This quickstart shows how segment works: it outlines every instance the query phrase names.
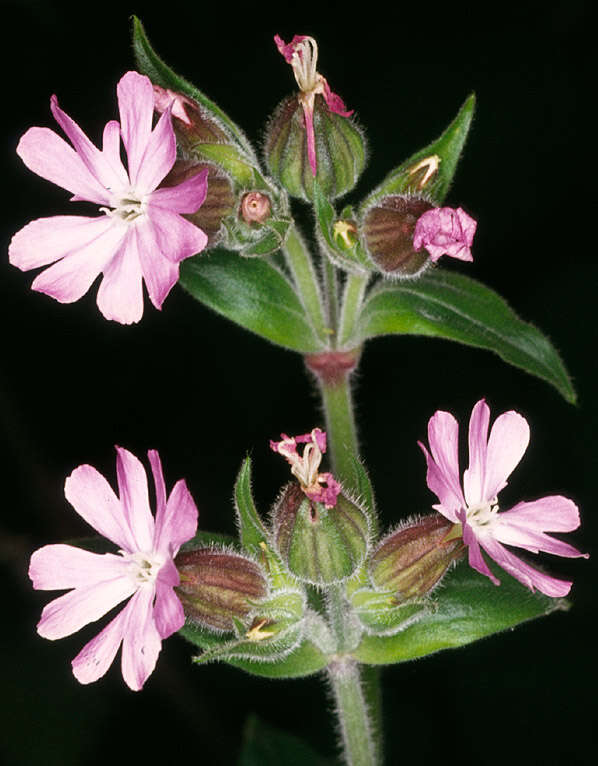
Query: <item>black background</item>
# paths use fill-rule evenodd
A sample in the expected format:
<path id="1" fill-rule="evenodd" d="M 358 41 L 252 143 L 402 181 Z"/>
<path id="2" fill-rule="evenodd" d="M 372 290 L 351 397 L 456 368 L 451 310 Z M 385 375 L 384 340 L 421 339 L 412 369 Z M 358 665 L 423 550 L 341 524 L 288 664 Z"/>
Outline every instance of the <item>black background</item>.
<path id="1" fill-rule="evenodd" d="M 51 126 L 48 97 L 56 92 L 64 109 L 98 142 L 104 122 L 116 116 L 115 84 L 133 62 L 129 39 L 129 14 L 139 14 L 158 53 L 211 97 L 259 144 L 266 117 L 295 84 L 272 42 L 273 35 L 312 34 L 320 42 L 320 70 L 367 129 L 371 161 L 351 199 L 357 201 L 393 167 L 439 134 L 471 90 L 478 92 L 478 113 L 448 203 L 463 206 L 479 220 L 474 265 L 446 263 L 496 288 L 521 315 L 545 331 L 563 355 L 579 392 L 579 407 L 568 405 L 549 385 L 507 366 L 493 355 L 444 342 L 410 338 L 380 338 L 366 348 L 355 391 L 362 446 L 386 524 L 429 508 L 432 501 L 416 439 L 424 437 L 427 419 L 437 408 L 452 410 L 464 423 L 476 399 L 486 396 L 495 414 L 514 407 L 530 420 L 533 442 L 504 495 L 504 504 L 559 492 L 574 498 L 583 511 L 584 527 L 570 538 L 586 551 L 595 548 L 596 410 L 595 294 L 598 274 L 594 238 L 595 152 L 587 108 L 595 88 L 588 72 L 592 43 L 586 4 L 578 0 L 514 6 L 448 3 L 443 7 L 416 3 L 295 5 L 184 3 L 173 0 L 160 7 L 145 3 L 3 2 L 3 190 L 2 251 L 13 233 L 34 218 L 68 212 L 67 193 L 27 171 L 14 152 L 19 136 L 31 125 Z M 275 682 L 252 678 L 226 666 L 191 667 L 189 646 L 176 637 L 165 643 L 156 670 L 140 694 L 127 690 L 116 664 L 102 681 L 84 688 L 71 677 L 70 660 L 97 628 L 52 644 L 38 637 L 34 627 L 48 594 L 32 592 L 26 573 L 28 556 L 37 546 L 88 533 L 62 495 L 63 480 L 75 466 L 88 461 L 113 480 L 115 442 L 142 456 L 148 448 L 160 449 L 169 486 L 185 476 L 199 508 L 203 529 L 233 532 L 232 483 L 247 450 L 254 458 L 256 497 L 265 512 L 287 475 L 266 445 L 280 432 L 301 433 L 321 422 L 317 399 L 299 358 L 217 317 L 175 287 L 159 314 L 149 304 L 139 326 L 125 327 L 103 320 L 95 305 L 95 287 L 80 302 L 66 307 L 28 289 L 33 277 L 9 266 L 5 257 L 1 278 L 0 418 L 3 472 L 0 541 L 2 584 L 0 759 L 6 764 L 92 764 L 149 761 L 161 754 L 205 764 L 233 764 L 248 711 L 306 738 L 324 755 L 334 752 L 335 735 L 328 727 L 325 690 L 319 679 Z M 595 561 L 554 560 L 551 571 L 574 578 L 573 609 L 455 652 L 385 670 L 387 762 L 586 764 L 594 731 L 595 645 L 593 618 Z"/>

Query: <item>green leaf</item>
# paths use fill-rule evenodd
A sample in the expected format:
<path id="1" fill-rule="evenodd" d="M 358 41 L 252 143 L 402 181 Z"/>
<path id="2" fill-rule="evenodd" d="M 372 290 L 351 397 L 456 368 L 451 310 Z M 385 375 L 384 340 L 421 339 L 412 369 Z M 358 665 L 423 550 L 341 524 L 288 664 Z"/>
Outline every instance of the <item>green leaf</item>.
<path id="1" fill-rule="evenodd" d="M 469 131 L 475 107 L 475 95 L 471 94 L 464 103 L 456 117 L 441 136 L 422 150 L 416 153 L 389 174 L 382 184 L 371 193 L 361 205 L 362 211 L 374 204 L 384 195 L 423 192 L 426 198 L 439 205 L 444 201 L 455 173 L 457 164 Z M 422 187 L 424 168 L 413 173 L 411 172 L 420 162 L 435 156 L 439 158 L 438 170 Z"/>
<path id="2" fill-rule="evenodd" d="M 188 81 L 178 75 L 160 59 L 151 46 L 147 37 L 141 21 L 134 15 L 133 20 L 133 47 L 136 61 L 140 71 L 145 74 L 156 84 L 162 87 L 182 93 L 203 106 L 223 127 L 233 141 L 238 145 L 251 161 L 251 165 L 260 166 L 251 145 L 241 130 L 219 107 Z"/>
<path id="3" fill-rule="evenodd" d="M 322 350 L 322 346 L 317 339 L 303 307 L 292 285 L 282 272 L 264 259 L 244 259 L 236 254 L 216 249 L 184 261 L 180 270 L 180 284 L 195 298 L 222 315 L 272 342 L 298 352 L 307 353 Z"/>
<path id="4" fill-rule="evenodd" d="M 419 279 L 394 283 L 385 282 L 371 292 L 363 306 L 359 322 L 360 340 L 380 335 L 391 334 L 421 335 L 448 339 L 495 352 L 505 361 L 552 384 L 570 404 L 575 402 L 576 395 L 569 377 L 556 349 L 542 333 L 532 325 L 520 319 L 498 294 L 473 279 L 441 269 L 433 269 Z"/>
<path id="5" fill-rule="evenodd" d="M 366 470 L 364 466 L 357 456 L 351 454 L 351 458 L 353 469 L 353 474 L 349 488 L 353 490 L 364 509 L 367 513 L 370 520 L 370 534 L 372 539 L 376 539 L 378 535 L 378 518 L 376 508 L 373 486 Z"/>
<path id="6" fill-rule="evenodd" d="M 335 761 L 319 756 L 311 747 L 295 736 L 279 730 L 263 722 L 253 714 L 248 720 L 244 732 L 242 749 L 237 766 L 334 766 Z"/>
<path id="7" fill-rule="evenodd" d="M 227 663 L 251 674 L 262 677 L 284 679 L 305 677 L 317 673 L 328 665 L 328 657 L 309 641 L 305 640 L 292 651 L 292 652 L 276 662 L 259 662 L 240 659 L 227 660 Z"/>
<path id="8" fill-rule="evenodd" d="M 385 637 L 367 635 L 353 655 L 361 662 L 372 664 L 392 664 L 414 659 L 445 649 L 460 647 L 482 638 L 511 628 L 523 622 L 567 608 L 567 602 L 561 599 L 552 599 L 539 593 L 533 593 L 504 572 L 496 570 L 502 585 L 496 586 L 486 577 L 476 572 L 464 562 L 445 578 L 442 588 L 433 594 L 433 607 L 417 622 L 396 635 Z"/>
<path id="9" fill-rule="evenodd" d="M 241 542 L 244 548 L 255 555 L 260 553 L 260 543 L 267 543 L 267 532 L 260 518 L 252 496 L 251 483 L 251 460 L 248 456 L 244 461 L 239 472 L 234 489 L 234 497 Z"/>

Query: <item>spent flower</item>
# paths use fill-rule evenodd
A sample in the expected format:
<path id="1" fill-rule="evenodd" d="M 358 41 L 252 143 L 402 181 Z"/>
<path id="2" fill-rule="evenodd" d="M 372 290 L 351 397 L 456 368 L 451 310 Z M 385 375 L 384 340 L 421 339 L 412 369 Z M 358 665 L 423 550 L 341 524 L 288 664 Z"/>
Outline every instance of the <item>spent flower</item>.
<path id="1" fill-rule="evenodd" d="M 103 476 L 91 465 L 81 465 L 66 479 L 65 496 L 80 516 L 100 533 L 118 546 L 118 553 L 98 554 L 69 545 L 57 544 L 45 546 L 32 554 L 29 571 L 34 588 L 44 590 L 72 589 L 45 606 L 37 629 L 40 636 L 53 640 L 70 635 L 89 623 L 94 622 L 127 598 L 128 603 L 97 636 L 84 646 L 72 663 L 73 673 L 80 682 L 86 684 L 97 680 L 106 673 L 122 643 L 122 672 L 124 680 L 132 690 L 140 690 L 155 667 L 162 640 L 181 628 L 185 620 L 182 605 L 174 590 L 179 584 L 179 575 L 173 561 L 181 545 L 196 534 L 198 511 L 183 479 L 179 480 L 167 498 L 160 457 L 156 451 L 148 452 L 155 487 L 156 515 L 152 515 L 149 502 L 147 475 L 141 462 L 126 449 L 117 447 L 118 498 Z"/>
<path id="2" fill-rule="evenodd" d="M 333 508 L 341 491 L 341 487 L 330 472 L 319 473 L 319 468 L 323 455 L 326 451 L 326 433 L 318 428 L 314 428 L 310 433 L 292 437 L 281 433 L 282 440 L 278 442 L 270 441 L 270 446 L 272 450 L 282 455 L 291 464 L 291 471 L 298 480 L 305 495 L 315 502 L 323 503 L 326 508 Z M 301 456 L 297 449 L 298 444 L 306 444 Z"/>
<path id="3" fill-rule="evenodd" d="M 421 215 L 416 224 L 413 239 L 413 247 L 417 251 L 423 248 L 428 251 L 431 261 L 436 262 L 441 256 L 446 255 L 464 261 L 473 261 L 471 250 L 477 222 L 461 208 L 442 207 L 429 210 Z"/>
<path id="4" fill-rule="evenodd" d="M 290 43 L 286 43 L 276 34 L 274 40 L 280 53 L 292 67 L 294 75 L 300 90 L 299 99 L 304 113 L 309 162 L 313 176 L 316 177 L 317 169 L 316 146 L 314 127 L 314 103 L 317 95 L 322 96 L 330 112 L 347 118 L 353 114 L 353 110 L 347 110 L 343 100 L 336 94 L 332 92 L 325 78 L 316 71 L 318 52 L 317 42 L 312 37 L 301 35 L 295 35 Z"/>
<path id="5" fill-rule="evenodd" d="M 427 484 L 441 502 L 433 507 L 456 525 L 460 525 L 463 541 L 468 548 L 469 564 L 496 584 L 501 584 L 482 557 L 481 548 L 499 565 L 532 591 L 537 589 L 551 597 L 562 597 L 568 593 L 572 583 L 548 575 L 515 556 L 505 545 L 518 547 L 534 553 L 542 551 L 565 557 L 585 556 L 571 545 L 545 533 L 573 531 L 580 523 L 577 506 L 569 499 L 558 495 L 548 496 L 529 502 L 520 502 L 511 509 L 500 513 L 497 495 L 506 486 L 508 477 L 521 460 L 529 441 L 529 425 L 523 416 L 511 410 L 497 417 L 488 435 L 490 410 L 483 398 L 474 406 L 469 423 L 469 465 L 461 483 L 458 452 L 458 423 L 450 412 L 437 411 L 428 423 L 429 450 L 419 441 L 427 462 Z"/>
<path id="6" fill-rule="evenodd" d="M 159 309 L 178 278 L 180 261 L 202 251 L 207 242 L 207 234 L 180 215 L 195 213 L 205 200 L 207 171 L 190 177 L 176 186 L 158 188 L 176 161 L 176 145 L 169 106 L 152 130 L 154 98 L 151 80 L 135 72 L 127 72 L 117 85 L 120 121 L 111 120 L 104 128 L 102 150 L 97 148 L 70 117 L 60 109 L 56 96 L 51 97 L 52 114 L 71 142 L 72 147 L 51 129 L 38 127 L 29 128 L 20 141 L 16 151 L 29 169 L 72 193 L 71 201 L 87 201 L 100 205 L 100 217 L 56 216 L 34 220 L 14 235 L 9 248 L 10 262 L 24 271 L 52 264 L 35 278 L 32 288 L 65 303 L 75 302 L 85 294 L 99 274 L 104 274 L 97 296 L 98 308 L 106 318 L 125 324 L 139 321 L 143 313 L 143 280 L 153 306 Z M 125 169 L 120 156 L 120 138 L 125 146 L 128 163 Z"/>

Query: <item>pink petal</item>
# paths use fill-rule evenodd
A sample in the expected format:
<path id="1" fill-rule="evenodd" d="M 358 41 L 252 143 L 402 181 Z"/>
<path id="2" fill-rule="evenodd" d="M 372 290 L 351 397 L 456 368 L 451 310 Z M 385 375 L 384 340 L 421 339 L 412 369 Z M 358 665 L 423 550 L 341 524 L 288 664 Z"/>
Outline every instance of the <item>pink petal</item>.
<path id="1" fill-rule="evenodd" d="M 166 505 L 167 497 L 161 461 L 157 450 L 149 450 L 148 455 L 153 477 L 155 489 L 156 508 L 155 519 L 155 527 L 154 540 L 159 539 L 161 529 L 164 522 L 164 518 L 166 510 Z"/>
<path id="2" fill-rule="evenodd" d="M 167 638 L 178 630 L 184 625 L 185 619 L 183 608 L 171 585 L 165 585 L 158 580 L 156 584 L 156 597 L 153 615 L 156 628 L 161 639 Z"/>
<path id="3" fill-rule="evenodd" d="M 150 135 L 141 160 L 135 183 L 135 188 L 138 193 L 144 193 L 153 192 L 158 185 L 172 168 L 176 159 L 176 143 L 174 131 L 172 127 L 170 108 L 160 118 L 156 126 Z"/>
<path id="4" fill-rule="evenodd" d="M 143 315 L 143 302 L 142 275 L 134 232 L 135 226 L 127 227 L 126 235 L 119 249 L 106 269 L 97 296 L 97 305 L 105 318 L 125 324 L 137 323 Z"/>
<path id="5" fill-rule="evenodd" d="M 201 206 L 205 200 L 208 186 L 208 169 L 198 173 L 175 186 L 159 188 L 152 192 L 149 202 L 149 213 L 151 217 L 154 208 L 160 208 L 169 212 L 191 214 L 196 212 Z"/>
<path id="6" fill-rule="evenodd" d="M 500 585 L 500 581 L 492 572 L 489 568 L 484 559 L 480 549 L 480 544 L 471 527 L 465 521 L 465 511 L 459 519 L 463 526 L 463 541 L 468 547 L 468 560 L 471 567 L 480 573 L 486 576 L 496 585 Z"/>
<path id="7" fill-rule="evenodd" d="M 107 671 L 114 659 L 122 641 L 127 622 L 127 614 L 132 602 L 129 602 L 125 607 L 95 638 L 88 642 L 72 662 L 72 668 L 74 676 L 80 683 L 85 684 L 94 682 L 103 676 Z"/>
<path id="8" fill-rule="evenodd" d="M 354 110 L 347 110 L 343 100 L 336 94 L 332 92 L 325 78 L 321 77 L 321 79 L 323 86 L 323 93 L 325 101 L 330 111 L 344 117 L 350 117 L 353 113 Z"/>
<path id="9" fill-rule="evenodd" d="M 452 486 L 449 485 L 444 474 L 435 462 L 422 442 L 417 443 L 423 452 L 426 459 L 427 467 L 427 472 L 426 479 L 428 487 L 440 499 L 440 504 L 432 506 L 444 516 L 454 523 L 458 523 L 457 513 L 463 504 L 458 496 L 454 492 Z"/>
<path id="10" fill-rule="evenodd" d="M 512 523 L 540 531 L 563 532 L 573 531 L 579 527 L 580 523 L 579 512 L 575 503 L 566 497 L 558 496 L 547 496 L 531 502 L 521 502 L 510 510 L 500 514 L 499 518 L 507 520 Z"/>
<path id="11" fill-rule="evenodd" d="M 117 94 L 119 106 L 122 137 L 127 152 L 129 175 L 132 185 L 136 187 L 138 175 L 151 132 L 153 112 L 153 90 L 150 79 L 135 72 L 128 72 L 122 77 L 117 86 Z"/>
<path id="12" fill-rule="evenodd" d="M 303 35 L 295 35 L 290 43 L 285 44 L 281 37 L 275 34 L 274 39 L 275 43 L 278 49 L 281 54 L 289 64 L 292 64 L 293 55 L 295 51 L 296 46 L 304 40 L 307 37 Z"/>
<path id="13" fill-rule="evenodd" d="M 114 257 L 126 233 L 125 227 L 109 220 L 108 225 L 95 239 L 69 254 L 37 276 L 32 285 L 32 289 L 46 294 L 63 303 L 71 303 L 81 298 L 89 289 L 100 273 Z"/>
<path id="14" fill-rule="evenodd" d="M 135 543 L 135 551 L 148 551 L 154 550 L 154 519 L 150 510 L 147 477 L 145 469 L 139 459 L 126 449 L 117 446 L 117 476 L 119 491 L 119 496 L 128 525 Z"/>
<path id="15" fill-rule="evenodd" d="M 519 414 L 513 411 L 509 411 L 499 416 L 493 424 L 488 442 L 485 484 L 483 491 L 484 500 L 490 501 L 494 499 L 500 490 L 506 486 L 508 477 L 520 461 L 528 445 L 530 433 L 527 421 Z"/>
<path id="16" fill-rule="evenodd" d="M 149 218 L 145 217 L 143 221 L 135 225 L 132 232 L 137 250 L 141 270 L 151 302 L 157 309 L 161 309 L 162 304 L 179 277 L 179 265 L 163 255 L 160 249 Z"/>
<path id="17" fill-rule="evenodd" d="M 572 583 L 552 577 L 530 566 L 525 562 L 511 553 L 498 542 L 489 537 L 480 540 L 481 545 L 486 551 L 501 567 L 533 592 L 536 588 L 546 595 L 552 597 L 564 597 L 569 593 Z"/>
<path id="18" fill-rule="evenodd" d="M 469 425 L 469 467 L 464 473 L 463 483 L 465 497 L 468 505 L 475 505 L 485 501 L 484 490 L 487 456 L 487 445 L 490 410 L 483 398 L 475 404 L 472 412 Z"/>
<path id="19" fill-rule="evenodd" d="M 65 496 L 79 515 L 102 535 L 110 540 L 127 552 L 135 552 L 135 548 L 133 539 L 125 518 L 121 504 L 107 481 L 96 469 L 89 465 L 82 465 L 75 469 L 65 482 Z"/>
<path id="20" fill-rule="evenodd" d="M 120 124 L 115 119 L 107 123 L 103 132 L 103 139 L 102 152 L 105 159 L 115 176 L 115 185 L 110 189 L 114 193 L 120 191 L 116 181 L 120 181 L 123 191 L 130 185 L 128 174 L 122 163 L 120 151 Z"/>
<path id="21" fill-rule="evenodd" d="M 69 139 L 77 153 L 89 171 L 105 189 L 113 189 L 123 184 L 123 177 L 121 172 L 114 168 L 104 155 L 89 139 L 77 124 L 59 107 L 57 98 L 54 94 L 51 98 L 51 110 L 54 117 Z M 124 184 L 129 180 L 125 178 Z"/>
<path id="22" fill-rule="evenodd" d="M 449 412 L 437 411 L 428 422 L 428 438 L 431 454 L 431 460 L 424 446 L 419 443 L 426 456 L 428 467 L 427 483 L 429 488 L 437 495 L 443 506 L 450 511 L 456 511 L 465 504 L 460 484 L 458 448 L 458 422 Z"/>
<path id="23" fill-rule="evenodd" d="M 96 621 L 115 606 L 134 593 L 137 587 L 131 578 L 119 574 L 114 579 L 79 588 L 72 590 L 47 604 L 42 613 L 42 617 L 37 627 L 39 635 L 45 638 L 53 640 L 67 636 L 77 631 L 86 624 Z"/>
<path id="24" fill-rule="evenodd" d="M 146 239 L 150 238 L 153 240 L 152 247 L 169 261 L 176 264 L 185 259 L 202 251 L 207 244 L 207 236 L 202 230 L 179 215 L 156 207 L 150 206 L 148 211 L 147 222 L 150 231 L 144 233 Z"/>
<path id="25" fill-rule="evenodd" d="M 123 638 L 122 651 L 122 672 L 124 680 L 131 689 L 135 691 L 140 690 L 155 667 L 161 647 L 161 641 L 153 617 L 153 602 L 155 593 L 153 588 L 146 587 L 138 590 L 131 600 L 127 614 L 127 622 Z"/>
<path id="26" fill-rule="evenodd" d="M 197 508 L 188 490 L 184 480 L 179 480 L 175 485 L 168 499 L 164 516 L 156 524 L 155 550 L 168 555 L 174 558 L 181 545 L 193 537 L 197 531 L 198 513 Z"/>
<path id="27" fill-rule="evenodd" d="M 33 553 L 30 560 L 29 575 L 36 590 L 54 590 L 86 587 L 116 578 L 126 576 L 129 565 L 122 556 L 111 554 L 98 554 L 72 546 L 63 544 L 46 545 Z"/>
<path id="28" fill-rule="evenodd" d="M 546 534 L 546 531 L 570 531 L 579 527 L 579 516 L 577 507 L 572 501 L 560 496 L 550 496 L 531 503 L 521 503 L 512 510 L 499 514 L 497 522 L 493 529 L 494 538 L 503 543 L 523 548 L 534 553 L 542 551 L 566 557 L 588 557 L 569 544 Z"/>
<path id="29" fill-rule="evenodd" d="M 39 219 L 32 221 L 14 235 L 9 246 L 9 262 L 23 271 L 47 265 L 88 246 L 113 226 L 112 219 L 105 215 L 97 217 L 69 216 L 57 216 Z"/>
<path id="30" fill-rule="evenodd" d="M 76 195 L 77 199 L 83 199 L 102 205 L 109 205 L 109 194 L 85 165 L 79 155 L 60 137 L 53 131 L 47 128 L 33 127 L 24 134 L 17 147 L 17 153 L 28 168 L 38 175 L 67 190 Z"/>

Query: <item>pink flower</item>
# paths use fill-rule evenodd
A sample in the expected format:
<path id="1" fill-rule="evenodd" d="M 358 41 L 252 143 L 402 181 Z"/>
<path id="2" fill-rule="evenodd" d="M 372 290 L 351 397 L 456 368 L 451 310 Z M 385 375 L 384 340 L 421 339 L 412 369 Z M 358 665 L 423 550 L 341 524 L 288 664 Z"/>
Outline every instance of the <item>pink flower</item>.
<path id="1" fill-rule="evenodd" d="M 470 250 L 478 223 L 460 208 L 454 209 L 446 207 L 444 208 L 434 208 L 424 213 L 417 221 L 414 233 L 413 245 L 416 251 L 424 247 L 428 252 L 432 261 L 436 262 L 443 254 L 465 261 L 474 261 Z"/>
<path id="2" fill-rule="evenodd" d="M 292 467 L 291 471 L 298 480 L 304 493 L 313 501 L 323 503 L 326 508 L 333 508 L 341 489 L 340 485 L 329 472 L 322 473 L 318 471 L 323 455 L 326 451 L 326 433 L 318 428 L 314 428 L 311 433 L 292 437 L 281 433 L 282 440 L 278 442 L 270 441 L 270 446 L 272 450 L 282 455 Z M 306 444 L 302 456 L 297 452 L 297 444 Z"/>
<path id="3" fill-rule="evenodd" d="M 314 176 L 317 172 L 317 164 L 313 114 L 315 95 L 321 95 L 330 111 L 344 117 L 348 117 L 352 114 L 353 110 L 348 111 L 342 99 L 336 94 L 332 92 L 325 78 L 316 71 L 318 52 L 317 43 L 313 38 L 296 34 L 288 45 L 276 34 L 274 40 L 280 53 L 292 67 L 298 85 L 300 89 L 299 99 L 304 112 L 308 154 L 311 169 Z"/>
<path id="4" fill-rule="evenodd" d="M 549 496 L 530 502 L 520 502 L 510 510 L 499 513 L 497 493 L 507 485 L 507 479 L 522 458 L 529 441 L 529 427 L 525 418 L 513 411 L 505 412 L 496 419 L 488 436 L 490 411 L 484 400 L 480 400 L 473 409 L 469 425 L 469 466 L 463 476 L 463 491 L 461 487 L 458 452 L 458 423 L 450 413 L 437 411 L 428 423 L 428 437 L 430 452 L 419 442 L 427 461 L 427 484 L 441 502 L 433 507 L 453 523 L 462 525 L 463 542 L 469 547 L 469 565 L 499 585 L 500 581 L 491 572 L 483 558 L 480 547 L 505 570 L 531 590 L 537 589 L 551 597 L 566 596 L 572 583 L 554 578 L 530 566 L 503 546 L 514 546 L 536 553 L 543 551 L 565 557 L 587 557 L 572 546 L 545 533 L 573 531 L 580 524 L 577 506 L 570 500 L 561 496 Z"/>
<path id="5" fill-rule="evenodd" d="M 173 589 L 180 583 L 174 559 L 181 545 L 194 535 L 197 527 L 197 509 L 183 480 L 178 481 L 167 499 L 159 453 L 153 450 L 148 453 L 155 485 L 156 517 L 152 516 L 149 505 L 147 476 L 141 462 L 127 450 L 117 447 L 118 498 L 103 476 L 90 465 L 78 466 L 65 482 L 65 496 L 82 518 L 119 547 L 118 553 L 97 554 L 68 545 L 58 544 L 45 546 L 32 554 L 29 572 L 34 588 L 44 590 L 73 589 L 46 605 L 37 628 L 41 636 L 52 640 L 68 636 L 87 624 L 95 621 L 126 599 L 128 603 L 97 636 L 88 643 L 72 662 L 74 676 L 83 684 L 96 681 L 106 673 L 122 643 L 122 673 L 125 681 L 132 690 L 140 690 L 155 667 L 162 640 L 181 628 L 184 622 L 183 608 Z"/>
<path id="6" fill-rule="evenodd" d="M 157 188 L 176 161 L 176 148 L 170 110 L 164 113 L 152 131 L 154 104 L 152 84 L 148 78 L 129 71 L 119 81 L 117 91 L 121 122 L 111 121 L 105 125 L 102 150 L 98 150 L 75 122 L 59 108 L 56 96 L 51 97 L 51 110 L 56 120 L 72 143 L 72 147 L 49 128 L 30 128 L 18 143 L 17 152 L 30 170 L 73 193 L 72 201 L 88 201 L 100 205 L 101 215 L 96 217 L 56 216 L 32 221 L 14 236 L 9 247 L 10 262 L 24 271 L 53 264 L 36 277 L 31 287 L 64 303 L 74 302 L 86 293 L 100 273 L 104 275 L 97 296 L 98 307 L 105 317 L 126 324 L 139 321 L 143 312 L 143 279 L 151 301 L 158 310 L 178 278 L 180 261 L 202 250 L 208 241 L 205 233 L 180 215 L 195 213 L 205 200 L 207 170 L 174 187 Z M 120 156 L 120 137 L 127 153 L 128 169 L 123 166 Z"/>

